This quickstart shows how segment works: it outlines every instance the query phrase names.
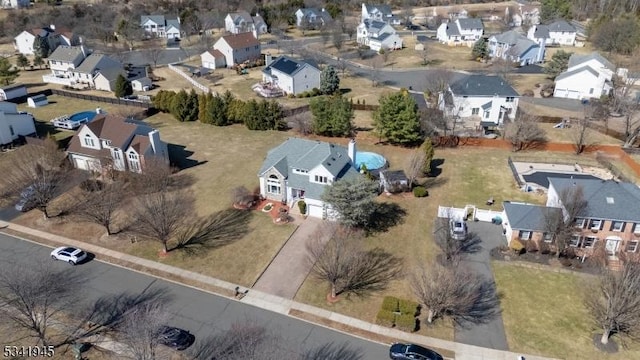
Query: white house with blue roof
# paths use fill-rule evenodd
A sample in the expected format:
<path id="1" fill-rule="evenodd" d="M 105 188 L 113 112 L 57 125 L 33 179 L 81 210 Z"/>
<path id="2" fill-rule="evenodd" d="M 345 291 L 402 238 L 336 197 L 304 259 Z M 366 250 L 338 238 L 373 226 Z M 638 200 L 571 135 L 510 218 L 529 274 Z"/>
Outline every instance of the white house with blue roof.
<path id="1" fill-rule="evenodd" d="M 437 39 L 442 43 L 451 46 L 459 46 L 463 45 L 471 47 L 482 37 L 484 30 L 482 20 L 478 18 L 459 18 L 452 22 L 447 21 L 442 23 L 437 29 L 436 34 Z"/>
<path id="2" fill-rule="evenodd" d="M 479 121 L 479 125 L 486 129 L 502 125 L 506 119 L 515 119 L 520 95 L 502 77 L 476 74 L 464 75 L 451 83 L 446 92 L 439 94 L 439 108 L 449 116 L 456 118 L 475 118 Z"/>
<path id="3" fill-rule="evenodd" d="M 320 141 L 297 138 L 290 138 L 269 151 L 258 173 L 260 185 L 260 193 L 264 198 L 285 203 L 290 206 L 300 200 L 304 200 L 307 205 L 307 215 L 322 218 L 335 218 L 336 214 L 322 199 L 323 192 L 336 181 L 351 176 L 360 176 L 354 165 L 355 164 L 356 148 L 355 141 L 351 141 L 347 147 Z"/>
<path id="4" fill-rule="evenodd" d="M 320 9 L 314 8 L 299 8 L 295 13 L 296 21 L 296 25 L 298 28 L 309 29 L 320 29 L 325 27 L 329 25 L 333 20 L 330 14 L 324 8 Z"/>
<path id="5" fill-rule="evenodd" d="M 558 20 L 546 25 L 535 25 L 530 27 L 527 33 L 527 37 L 535 42 L 539 43 L 544 41 L 548 45 L 553 45 L 576 46 L 576 37 L 577 33 L 576 28 L 565 20 Z"/>
<path id="6" fill-rule="evenodd" d="M 513 30 L 511 30 L 503 33 L 491 36 L 488 41 L 489 56 L 492 58 L 498 58 L 517 63 L 521 66 L 532 64 L 540 63 L 544 61 L 545 53 L 545 45 L 544 41 L 539 44 L 521 34 Z"/>
<path id="7" fill-rule="evenodd" d="M 371 20 L 381 21 L 388 24 L 397 25 L 401 25 L 401 19 L 393 14 L 390 6 L 385 4 L 367 4 L 363 3 L 361 11 L 361 23 L 368 19 Z"/>
<path id="8" fill-rule="evenodd" d="M 280 56 L 272 61 L 271 56 L 267 55 L 265 62 L 267 66 L 262 70 L 263 79 L 263 83 L 267 83 L 282 90 L 284 94 L 292 94 L 297 95 L 301 93 L 311 91 L 315 88 L 320 88 L 320 76 L 321 72 L 316 66 L 304 61 L 295 60 L 286 56 Z"/>
<path id="9" fill-rule="evenodd" d="M 145 32 L 150 36 L 165 38 L 170 39 L 180 38 L 181 34 L 180 19 L 177 17 L 170 18 L 163 15 L 141 15 L 140 25 Z"/>
<path id="10" fill-rule="evenodd" d="M 366 19 L 358 25 L 356 33 L 356 39 L 358 44 L 366 46 L 375 51 L 380 51 L 380 49 L 390 50 L 401 49 L 403 45 L 403 40 L 396 32 L 394 28 L 387 23 L 378 20 Z"/>

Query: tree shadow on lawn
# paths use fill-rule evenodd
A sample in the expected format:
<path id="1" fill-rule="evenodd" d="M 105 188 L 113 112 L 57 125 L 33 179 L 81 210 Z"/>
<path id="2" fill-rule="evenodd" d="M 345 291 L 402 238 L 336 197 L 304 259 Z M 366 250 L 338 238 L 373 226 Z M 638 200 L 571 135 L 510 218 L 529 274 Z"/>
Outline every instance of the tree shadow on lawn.
<path id="1" fill-rule="evenodd" d="M 204 164 L 208 162 L 207 160 L 203 161 L 198 161 L 190 158 L 195 152 L 186 149 L 186 146 L 182 145 L 168 143 L 168 150 L 170 162 L 172 166 L 176 167 L 180 170 L 184 170 L 193 167 Z"/>
<path id="2" fill-rule="evenodd" d="M 376 208 L 371 217 L 371 223 L 366 233 L 370 234 L 387 231 L 392 227 L 400 224 L 403 222 L 406 215 L 406 210 L 396 203 L 384 202 L 376 204 Z"/>
<path id="3" fill-rule="evenodd" d="M 431 177 L 437 177 L 442 174 L 442 170 L 440 167 L 444 164 L 445 160 L 440 158 L 436 158 L 431 160 L 431 168 L 430 166 L 431 171 L 429 175 Z"/>

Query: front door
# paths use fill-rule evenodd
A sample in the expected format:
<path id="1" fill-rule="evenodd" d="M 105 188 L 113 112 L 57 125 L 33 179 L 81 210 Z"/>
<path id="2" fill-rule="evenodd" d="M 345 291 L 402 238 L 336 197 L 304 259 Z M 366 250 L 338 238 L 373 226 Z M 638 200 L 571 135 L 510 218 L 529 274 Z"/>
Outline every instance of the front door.
<path id="1" fill-rule="evenodd" d="M 617 251 L 619 244 L 621 240 L 619 239 L 607 239 L 606 242 L 605 248 L 608 255 L 615 255 Z"/>

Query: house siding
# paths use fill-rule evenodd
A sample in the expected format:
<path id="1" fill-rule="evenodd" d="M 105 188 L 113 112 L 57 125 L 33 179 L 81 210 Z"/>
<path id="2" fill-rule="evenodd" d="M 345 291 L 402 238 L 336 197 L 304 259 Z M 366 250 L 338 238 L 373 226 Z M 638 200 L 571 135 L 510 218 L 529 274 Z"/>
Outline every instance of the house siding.
<path id="1" fill-rule="evenodd" d="M 286 200 L 287 193 L 288 191 L 286 181 L 283 175 L 278 172 L 275 168 L 270 168 L 263 176 L 264 180 L 261 183 L 261 190 L 264 189 L 265 198 L 276 201 L 280 202 Z M 278 181 L 278 185 L 280 186 L 280 192 L 278 193 L 269 192 L 269 180 L 272 176 L 276 177 Z"/>
<path id="2" fill-rule="evenodd" d="M 513 98 L 513 102 L 507 102 L 507 98 L 498 96 L 490 97 L 486 96 L 482 97 L 467 96 L 469 97 L 453 96 L 453 109 L 450 111 L 462 118 L 477 116 L 482 121 L 488 121 L 493 122 L 497 125 L 502 124 L 505 119 L 499 117 L 503 107 L 512 111 L 507 116 L 511 119 L 515 118 L 518 106 L 519 98 L 517 97 Z M 492 102 L 492 105 L 489 109 L 488 116 L 485 116 L 482 106 L 488 102 Z M 473 115 L 473 108 L 477 108 L 479 112 L 477 115 Z"/>
<path id="3" fill-rule="evenodd" d="M 14 38 L 14 48 L 20 53 L 26 55 L 33 55 L 34 53 L 33 45 L 35 40 L 35 36 L 27 31 L 24 31 Z"/>

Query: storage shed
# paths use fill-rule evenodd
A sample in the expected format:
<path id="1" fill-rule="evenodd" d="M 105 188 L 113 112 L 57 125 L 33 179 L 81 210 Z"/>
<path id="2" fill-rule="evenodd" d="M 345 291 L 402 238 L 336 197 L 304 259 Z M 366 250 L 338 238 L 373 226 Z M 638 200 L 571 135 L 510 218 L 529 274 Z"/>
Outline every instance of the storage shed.
<path id="1" fill-rule="evenodd" d="M 16 99 L 28 95 L 27 89 L 25 85 L 19 84 L 8 86 L 0 88 L 0 101 Z"/>
<path id="2" fill-rule="evenodd" d="M 35 95 L 27 98 L 27 101 L 28 107 L 35 108 L 47 105 L 48 104 L 48 100 L 45 94 L 40 94 L 39 95 Z"/>

